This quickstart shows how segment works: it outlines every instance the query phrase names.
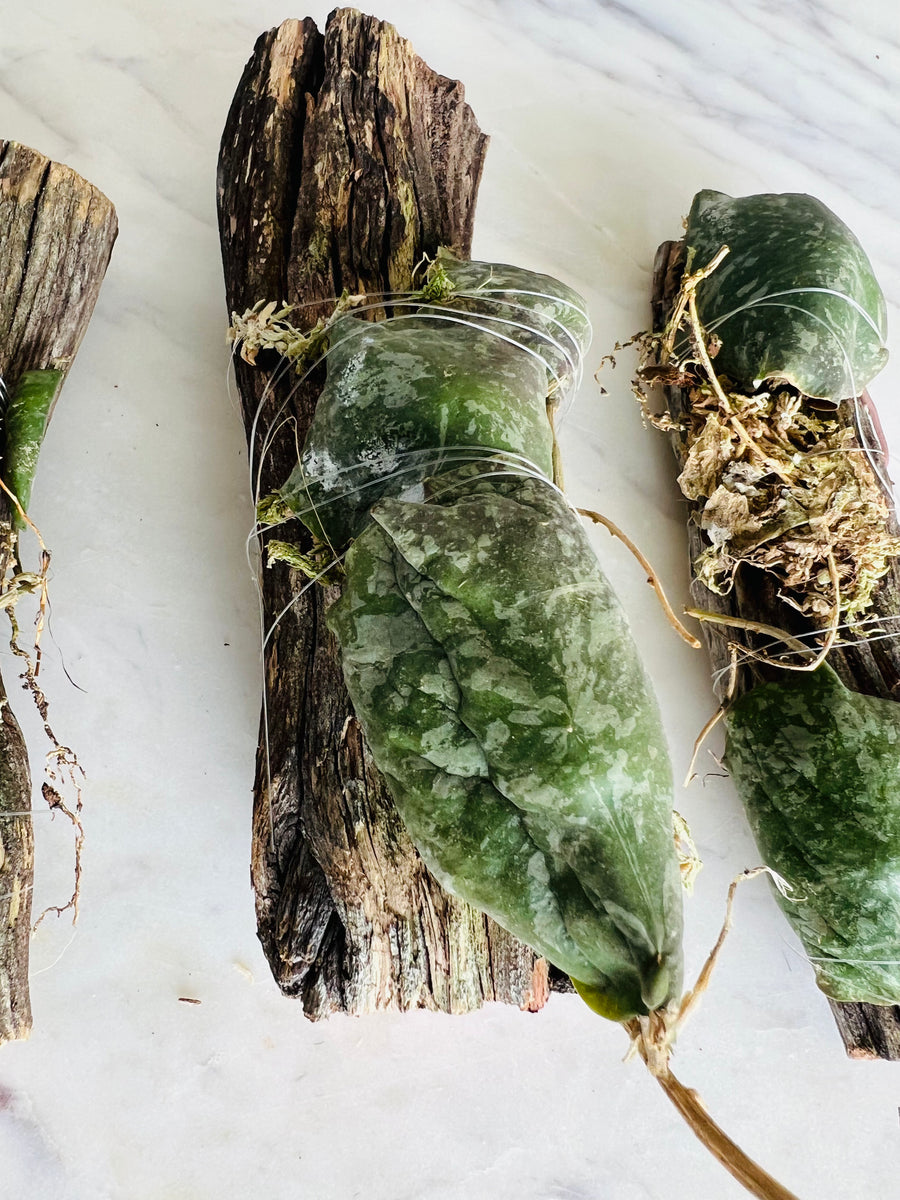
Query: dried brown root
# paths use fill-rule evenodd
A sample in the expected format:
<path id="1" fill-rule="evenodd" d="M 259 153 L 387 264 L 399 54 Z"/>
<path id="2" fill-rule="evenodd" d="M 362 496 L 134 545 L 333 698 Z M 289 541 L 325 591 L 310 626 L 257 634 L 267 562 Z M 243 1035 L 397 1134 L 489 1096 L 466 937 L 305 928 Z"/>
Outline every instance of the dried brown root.
<path id="1" fill-rule="evenodd" d="M 578 508 L 579 514 L 604 527 L 614 536 L 622 541 L 640 563 L 647 573 L 648 581 L 654 589 L 667 618 L 678 633 L 692 648 L 699 649 L 701 645 L 700 641 L 689 632 L 677 617 L 666 596 L 656 573 L 644 555 L 625 533 L 611 520 L 592 510 Z"/>
<path id="2" fill-rule="evenodd" d="M 19 571 L 18 536 L 13 533 L 11 551 L 6 560 L 7 573 L 0 584 L 0 607 L 6 611 L 10 626 L 10 648 L 22 664 L 21 678 L 39 714 L 50 748 L 47 753 L 42 794 L 51 811 L 59 811 L 71 823 L 74 833 L 74 878 L 72 894 L 65 904 L 46 907 L 33 924 L 33 932 L 50 912 L 59 915 L 72 910 L 74 923 L 78 918 L 82 876 L 82 858 L 85 836 L 81 815 L 83 806 L 82 787 L 84 773 L 74 751 L 60 743 L 49 721 L 49 703 L 38 681 L 41 663 L 41 639 L 48 609 L 48 575 L 50 555 L 39 530 L 22 508 L 17 498 L 0 478 L 0 485 L 37 541 L 41 552 L 41 568 L 37 574 Z M 32 649 L 24 649 L 19 641 L 19 629 L 15 611 L 18 600 L 23 593 L 38 593 L 38 605 Z M 67 792 L 75 798 L 71 805 L 64 799 Z"/>
<path id="3" fill-rule="evenodd" d="M 672 1072 L 670 1066 L 671 1047 L 675 1037 L 709 985 L 710 979 L 732 925 L 735 893 L 740 883 L 771 871 L 764 866 L 745 871 L 733 880 L 728 891 L 725 916 L 717 941 L 707 958 L 693 988 L 686 992 L 675 1012 L 663 1010 L 622 1023 L 631 1038 L 631 1053 L 638 1054 L 695 1135 L 728 1172 L 752 1195 L 761 1200 L 798 1200 L 797 1196 L 778 1182 L 740 1148 L 709 1115 L 698 1093 L 682 1084 Z M 784 883 L 775 877 L 781 887 Z"/>
<path id="4" fill-rule="evenodd" d="M 814 671 L 824 662 L 834 643 L 838 628 L 836 613 L 825 634 L 823 642 L 817 653 L 810 659 L 812 647 L 775 626 L 731 615 L 691 608 L 686 608 L 685 612 L 700 622 L 733 627 L 761 634 L 782 642 L 792 649 L 806 656 L 803 662 L 797 663 L 788 662 L 782 657 L 774 658 L 737 643 L 732 643 L 730 648 L 733 655 L 737 652 L 745 657 L 784 669 L 805 672 Z M 839 594 L 834 605 L 839 608 Z"/>
<path id="5" fill-rule="evenodd" d="M 667 1067 L 663 1073 L 654 1073 L 657 1081 L 697 1138 L 732 1176 L 752 1195 L 762 1200 L 798 1200 L 796 1194 L 788 1190 L 745 1153 L 721 1128 L 708 1113 L 696 1091 L 683 1085 Z"/>
<path id="6" fill-rule="evenodd" d="M 687 787 L 696 776 L 696 762 L 703 744 L 707 737 L 723 718 L 726 710 L 724 706 L 720 706 L 705 724 L 695 740 L 691 757 L 683 786 Z"/>
<path id="7" fill-rule="evenodd" d="M 701 749 L 705 740 L 725 715 L 728 706 L 736 691 L 739 654 L 742 648 L 735 643 L 730 643 L 730 656 L 729 680 L 726 692 L 725 698 L 718 708 L 705 724 L 695 740 L 691 757 L 683 786 L 687 787 L 696 776 L 696 763 Z"/>
<path id="8" fill-rule="evenodd" d="M 664 1033 L 660 1040 L 659 1012 L 646 1017 L 635 1018 L 625 1024 L 635 1050 L 697 1138 L 727 1171 L 752 1195 L 761 1200 L 798 1200 L 796 1194 L 788 1190 L 745 1153 L 722 1129 L 708 1113 L 698 1093 L 682 1084 L 670 1069 L 668 1034 Z"/>

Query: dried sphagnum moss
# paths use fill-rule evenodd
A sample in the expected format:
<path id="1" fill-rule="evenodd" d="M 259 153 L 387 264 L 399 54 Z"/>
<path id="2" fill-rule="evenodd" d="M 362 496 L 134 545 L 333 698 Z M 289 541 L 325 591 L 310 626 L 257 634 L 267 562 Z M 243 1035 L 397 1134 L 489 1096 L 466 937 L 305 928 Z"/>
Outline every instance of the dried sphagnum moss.
<path id="1" fill-rule="evenodd" d="M 889 504 L 864 453 L 853 442 L 853 431 L 829 415 L 812 412 L 801 397 L 787 388 L 748 396 L 728 391 L 728 411 L 710 387 L 704 384 L 691 387 L 686 461 L 678 483 L 687 498 L 704 502 L 699 519 L 710 544 L 694 565 L 697 577 L 713 592 L 724 593 L 731 589 L 738 564 L 746 562 L 775 574 L 781 582 L 781 597 L 809 616 L 828 617 L 835 602 L 826 560 L 832 553 L 838 572 L 843 619 L 853 621 L 869 607 L 876 584 L 887 573 L 890 558 L 900 555 L 900 540 L 888 533 Z M 752 447 L 735 431 L 734 417 L 749 437 Z"/>
<path id="2" fill-rule="evenodd" d="M 675 330 L 639 338 L 643 359 L 635 389 L 649 421 L 667 431 L 677 428 L 685 441 L 686 461 L 678 482 L 685 497 L 703 503 L 699 520 L 710 544 L 694 565 L 695 574 L 708 589 L 721 595 L 731 591 L 738 566 L 745 561 L 778 577 L 782 599 L 810 617 L 827 619 L 834 614 L 835 594 L 829 567 L 829 555 L 836 566 L 842 620 L 853 622 L 868 609 L 877 583 L 888 572 L 890 559 L 900 556 L 900 540 L 889 532 L 892 508 L 864 451 L 854 443 L 854 431 L 827 412 L 817 411 L 802 394 L 788 386 L 746 394 L 731 389 L 728 379 L 715 377 L 710 370 L 717 349 L 716 338 L 707 338 L 686 303 L 677 307 L 678 323 L 691 335 L 691 356 L 678 360 L 671 353 Z M 683 424 L 677 427 L 668 414 L 650 415 L 643 389 L 660 382 L 679 385 L 691 400 Z"/>

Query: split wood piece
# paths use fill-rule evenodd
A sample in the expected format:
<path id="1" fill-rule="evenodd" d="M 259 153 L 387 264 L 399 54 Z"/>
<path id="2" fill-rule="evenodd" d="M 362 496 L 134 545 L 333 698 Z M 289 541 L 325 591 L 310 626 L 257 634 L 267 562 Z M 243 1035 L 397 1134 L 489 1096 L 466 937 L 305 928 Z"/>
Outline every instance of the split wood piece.
<path id="1" fill-rule="evenodd" d="M 12 388 L 23 371 L 54 367 L 67 373 L 86 330 L 111 254 L 117 231 L 115 209 L 104 195 L 69 168 L 17 143 L 0 140 L 0 378 Z M 0 1043 L 29 1036 L 31 1025 L 28 973 L 34 850 L 32 823 L 29 814 L 33 802 L 27 752 L 20 729 L 0 681 Z M 13 533 L 9 500 L 0 493 L 0 575 L 5 578 L 11 554 Z"/>
<path id="2" fill-rule="evenodd" d="M 547 964 L 481 914 L 442 890 L 417 855 L 367 749 L 343 682 L 337 645 L 325 627 L 324 612 L 338 593 L 316 586 L 294 601 L 307 578 L 279 562 L 262 573 L 265 629 L 285 611 L 267 645 L 264 666 L 268 716 L 261 724 L 255 785 L 251 872 L 261 941 L 276 980 L 286 994 L 300 997 L 307 1017 L 421 1007 L 462 1013 L 495 999 L 537 1010 L 548 998 Z M 228 309 L 240 313 L 263 299 L 310 305 L 291 317 L 300 326 L 329 314 L 343 289 L 374 294 L 410 290 L 415 264 L 444 245 L 463 257 L 469 256 L 476 194 L 487 144 L 457 82 L 435 75 L 391 26 L 352 10 L 336 10 L 321 35 L 312 20 L 288 21 L 260 37 L 239 86 L 223 134 L 218 173 L 218 206 Z M 235 368 L 259 497 L 282 485 L 295 465 L 322 386 L 322 374 L 291 395 L 295 382 L 261 354 L 257 368 L 236 359 Z M 286 535 L 302 546 L 309 544 L 308 534 L 295 522 Z M 259 466 L 261 446 L 278 429 Z"/>
<path id="3" fill-rule="evenodd" d="M 813 631 L 815 625 L 779 598 L 777 581 L 769 573 L 741 564 L 731 593 L 716 595 L 694 578 L 690 588 L 695 607 L 774 626 L 796 636 Z M 890 639 L 862 641 L 832 649 L 828 660 L 846 685 L 856 692 L 900 701 L 900 640 Z M 848 1055 L 858 1058 L 900 1060 L 900 1007 L 829 1001 Z M 684 269 L 684 242 L 664 242 L 657 251 L 653 281 L 653 328 L 662 330 L 679 290 Z M 728 685 L 729 641 L 744 641 L 740 631 L 728 628 L 726 639 L 719 629 L 703 624 L 703 635 L 717 683 L 716 692 L 721 702 Z M 878 584 L 870 614 L 894 619 L 900 611 L 900 563 L 895 559 L 888 575 Z M 862 427 L 858 426 L 857 405 L 847 401 L 839 407 L 837 417 L 853 434 L 855 447 L 878 445 L 879 438 L 866 407 L 860 407 Z M 738 676 L 737 694 L 779 676 L 778 669 L 753 661 L 742 664 Z M 688 513 L 688 538 L 692 565 L 707 546 L 699 522 L 700 502 L 684 500 Z M 671 416 L 679 422 L 690 408 L 687 393 L 675 385 L 664 388 Z M 684 439 L 675 430 L 671 438 L 680 467 L 684 466 L 687 451 Z"/>

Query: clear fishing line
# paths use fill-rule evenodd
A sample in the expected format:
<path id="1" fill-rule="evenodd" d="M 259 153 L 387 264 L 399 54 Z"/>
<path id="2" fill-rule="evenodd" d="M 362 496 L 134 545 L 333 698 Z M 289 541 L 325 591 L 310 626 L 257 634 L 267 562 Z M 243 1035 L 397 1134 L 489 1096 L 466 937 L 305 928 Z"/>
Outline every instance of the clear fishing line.
<path id="1" fill-rule="evenodd" d="M 862 648 L 877 641 L 892 640 L 900 637 L 900 629 L 896 632 L 877 632 L 855 640 L 846 640 L 836 643 L 833 648 Z M 900 621 L 900 615 L 866 617 L 858 621 L 841 623 L 837 627 L 838 631 L 851 630 L 868 625 L 879 625 L 883 623 Z M 760 646 L 758 652 L 768 654 L 780 647 L 784 647 L 786 651 L 799 652 L 787 640 L 771 638 Z M 791 639 L 798 641 L 818 638 L 827 630 L 817 629 L 789 635 Z M 715 687 L 722 682 L 723 678 L 731 673 L 732 667 L 731 663 L 713 673 L 711 678 Z M 753 655 L 743 654 L 737 658 L 736 665 L 742 665 L 754 661 Z M 729 636 L 725 626 L 718 626 L 722 631 L 722 636 Z M 817 648 L 812 645 L 808 648 L 811 653 Z"/>
<path id="2" fill-rule="evenodd" d="M 770 307 L 799 312 L 823 326 L 826 331 L 835 341 L 842 357 L 851 385 L 851 395 L 855 396 L 858 392 L 851 360 L 844 343 L 835 329 L 824 318 L 798 305 L 787 304 L 783 302 L 777 303 L 762 299 L 749 307 L 757 308 Z M 716 322 L 706 330 L 713 333 L 717 324 L 722 322 Z"/>
<path id="3" fill-rule="evenodd" d="M 379 324 L 384 324 L 384 322 L 373 323 L 369 322 L 360 322 L 360 328 L 329 347 L 302 375 L 285 398 L 271 422 L 276 422 L 292 399 L 295 393 L 310 375 L 332 352 L 355 336 L 371 335 L 373 329 L 377 329 Z M 252 479 L 253 495 L 258 504 L 260 490 L 262 490 L 262 473 L 264 457 L 268 453 L 275 436 L 274 425 L 270 425 L 270 429 L 260 447 L 260 455 L 256 481 Z M 499 337 L 503 341 L 524 350 L 538 360 L 548 373 L 552 373 L 552 368 L 542 356 L 536 353 L 531 349 L 493 330 L 487 329 L 488 334 Z M 501 451 L 485 446 L 472 446 L 472 451 L 479 451 L 486 456 L 498 454 L 513 456 L 511 451 Z M 451 320 L 451 323 L 467 325 L 471 328 L 484 329 L 484 326 L 480 326 L 466 320 L 459 320 L 455 318 L 448 318 L 442 313 L 437 319 Z M 256 430 L 259 413 L 262 412 L 263 402 L 261 399 L 253 423 L 253 430 Z M 365 469 L 365 464 L 355 464 L 351 467 L 340 469 L 357 470 Z M 378 476 L 378 479 L 371 481 L 371 487 L 382 481 L 386 481 L 387 476 Z M 395 317 L 387 320 L 403 320 L 416 319 L 415 317 Z M 456 449 L 464 449 L 454 446 L 448 446 L 447 450 Z M 343 494 L 348 498 L 355 490 Z M 298 462 L 302 471 L 302 462 L 299 455 Z M 441 448 L 434 448 L 433 452 L 440 452 Z M 395 451 L 395 454 L 402 454 L 403 451 Z M 528 464 L 535 469 L 533 462 Z M 559 376 L 552 376 L 558 380 Z"/>
<path id="4" fill-rule="evenodd" d="M 0 904 L 9 902 L 22 894 L 23 891 L 28 891 L 33 890 L 34 884 L 30 881 L 24 881 L 20 886 L 19 890 L 12 892 L 0 897 Z"/>
<path id="5" fill-rule="evenodd" d="M 407 320 L 429 319 L 464 325 L 491 334 L 506 343 L 522 350 L 537 360 L 544 368 L 553 381 L 561 388 L 563 381 L 546 359 L 531 348 L 495 330 L 481 326 L 474 322 L 449 316 L 443 312 L 439 314 L 417 314 L 387 318 L 385 322 L 360 322 L 360 328 L 329 346 L 326 350 L 303 374 L 285 398 L 272 420 L 276 422 L 298 389 L 332 352 L 348 342 L 353 337 L 371 336 L 373 330 L 382 324 Z M 256 479 L 252 481 L 253 495 L 257 504 L 261 487 L 261 475 L 264 458 L 271 446 L 274 435 L 271 426 L 260 448 L 260 458 Z M 255 433 L 263 402 L 261 398 L 252 427 L 251 440 L 255 440 Z M 529 328 L 518 323 L 503 321 L 519 329 Z"/>
<path id="6" fill-rule="evenodd" d="M 345 554 L 338 556 L 305 584 L 299 591 L 293 594 L 290 600 L 277 615 L 265 634 L 262 644 L 262 651 L 265 651 L 271 637 L 279 623 L 301 597 L 317 583 L 327 575 L 329 571 L 342 562 Z"/>
<path id="7" fill-rule="evenodd" d="M 309 505 L 305 508 L 292 508 L 290 516 L 279 522 L 256 526 L 250 537 L 265 532 L 296 519 L 302 519 L 334 504 L 353 497 L 366 489 L 379 486 L 413 473 L 417 476 L 431 476 L 436 468 L 473 462 L 488 461 L 521 466 L 522 473 L 532 474 L 543 479 L 548 479 L 533 462 L 516 452 L 476 445 L 455 445 L 439 446 L 392 452 L 391 458 L 410 460 L 404 465 L 400 465 L 384 474 L 365 479 L 360 483 L 341 492 L 333 494 L 318 502 L 314 502 L 309 494 L 309 488 L 315 481 L 308 478 L 303 470 L 302 462 L 298 462 Z M 356 463 L 337 469 L 334 473 L 335 479 L 368 470 L 368 465 Z"/>
<path id="8" fill-rule="evenodd" d="M 883 341 L 882 332 L 871 316 L 859 302 L 846 293 L 833 289 L 822 287 L 801 287 L 772 292 L 750 301 L 716 318 L 706 329 L 713 333 L 722 323 L 745 311 L 751 310 L 767 301 L 787 296 L 806 294 L 825 294 L 843 300 L 859 313 L 879 339 L 880 348 L 887 349 Z M 807 310 L 801 310 L 812 316 Z"/>
<path id="9" fill-rule="evenodd" d="M 589 314 L 572 300 L 564 297 L 534 290 L 511 287 L 504 287 L 490 288 L 484 287 L 453 292 L 451 296 L 476 297 L 495 295 L 522 295 L 548 300 L 555 304 L 562 304 L 571 309 L 585 321 L 589 334 L 592 334 L 592 327 Z"/>
<path id="10" fill-rule="evenodd" d="M 266 404 L 291 367 L 291 359 L 285 354 L 264 385 L 252 422 L 249 439 L 251 488 L 255 503 L 259 503 L 264 465 L 271 446 L 293 418 L 280 419 L 297 391 L 333 352 L 353 337 L 372 337 L 378 325 L 409 320 L 430 320 L 460 325 L 486 333 L 534 358 L 543 368 L 549 381 L 548 394 L 558 391 L 557 407 L 576 390 L 583 373 L 583 356 L 578 338 L 556 315 L 537 312 L 508 298 L 509 294 L 531 295 L 555 305 L 568 305 L 587 322 L 586 314 L 576 305 L 560 297 L 521 289 L 476 289 L 469 294 L 453 293 L 452 300 L 471 299 L 496 305 L 508 314 L 527 314 L 533 319 L 528 322 L 481 312 L 458 316 L 457 312 L 430 303 L 414 293 L 370 293 L 365 299 L 388 302 L 357 305 L 337 314 L 332 323 L 335 328 L 349 319 L 382 308 L 409 307 L 416 312 L 390 315 L 379 322 L 358 321 L 360 327 L 331 343 L 294 383 L 272 417 L 262 438 L 258 428 Z M 456 446 L 407 452 L 406 461 L 393 471 L 360 484 L 326 500 L 325 505 L 414 473 L 485 460 L 504 465 L 505 470 L 484 472 L 484 478 L 500 474 L 526 476 L 540 479 L 562 495 L 561 490 L 524 456 L 483 446 L 461 447 Z M 342 561 L 343 555 L 334 554 L 332 561 L 292 597 L 266 631 L 261 583 L 250 557 L 250 543 L 279 524 L 262 525 L 257 522 L 247 541 L 248 564 L 256 580 L 260 614 L 261 659 L 280 621 L 305 592 Z M 263 663 L 263 715 L 270 823 L 274 847 L 267 689 Z M 309 507 L 286 518 L 284 522 L 317 511 L 309 491 L 309 481 L 305 481 Z M 546 348 L 544 354 L 512 335 L 516 332 L 535 339 Z M 236 338 L 229 367 L 234 376 L 234 355 L 239 352 L 239 342 Z M 322 307 L 327 299 L 292 307 L 297 308 Z M 345 470 L 350 477 L 364 467 L 355 464 Z M 298 445 L 297 462 L 302 458 Z"/>
<path id="11" fill-rule="evenodd" d="M 813 963 L 817 962 L 846 965 L 879 966 L 895 966 L 900 965 L 900 960 L 857 959 L 835 958 L 828 956 L 817 956 L 807 955 L 808 960 Z"/>
<path id="12" fill-rule="evenodd" d="M 559 319 L 543 314 L 533 314 L 540 320 L 560 325 L 575 347 L 574 357 L 557 339 L 536 324 L 483 314 L 468 314 L 468 318 L 458 316 L 442 307 L 415 298 L 415 293 L 383 293 L 389 295 L 411 297 L 397 303 L 416 309 L 415 313 L 388 317 L 378 322 L 360 322 L 360 328 L 329 346 L 298 380 L 271 420 L 275 423 L 302 383 L 340 346 L 353 336 L 370 336 L 379 325 L 407 320 L 433 320 L 462 325 L 489 334 L 535 358 L 547 373 L 553 387 L 559 389 L 561 401 L 574 395 L 583 373 L 583 357 L 576 337 Z M 278 380 L 277 370 L 264 389 L 251 428 L 251 475 L 254 496 L 258 501 L 262 466 L 274 435 L 271 426 L 260 447 L 258 475 L 253 481 L 253 461 L 259 420 L 264 404 Z M 568 368 L 568 376 L 535 349 L 483 323 L 492 322 L 537 337 L 557 351 Z M 385 307 L 381 303 L 357 306 L 337 315 L 333 323 L 336 328 L 341 322 L 363 313 Z M 289 370 L 290 359 L 283 355 L 281 366 Z M 539 292 L 552 301 L 559 299 Z M 510 303 L 501 299 L 495 303 Z M 233 353 L 238 353 L 237 341 Z"/>
<path id="13" fill-rule="evenodd" d="M 803 949 L 799 950 L 782 936 L 782 943 L 786 949 L 805 962 L 838 965 L 867 966 L 878 966 L 891 967 L 900 966 L 900 959 L 850 959 L 827 956 L 816 956 L 808 954 Z"/>
<path id="14" fill-rule="evenodd" d="M 55 968 L 59 963 L 68 951 L 79 933 L 79 930 L 76 928 L 63 948 L 54 960 L 50 964 L 35 971 L 29 973 L 29 981 Z"/>
<path id="15" fill-rule="evenodd" d="M 486 313 L 462 309 L 467 316 L 507 325 L 538 337 L 557 350 L 570 369 L 574 378 L 579 375 L 582 353 L 579 341 L 565 323 L 555 317 L 505 299 L 476 292 L 454 292 L 443 305 L 415 298 L 393 301 L 386 307 L 394 308 L 405 307 L 412 308 L 424 315 L 444 316 L 450 319 L 450 314 L 458 316 L 460 310 L 450 307 L 451 302 L 462 298 L 483 299 L 490 303 L 530 315 L 533 321 L 518 321 Z M 334 325 L 363 313 L 377 310 L 387 306 L 380 303 L 351 308 L 337 315 Z M 555 325 L 566 335 L 572 344 L 574 353 L 570 353 L 549 331 L 541 327 L 546 324 Z M 390 315 L 380 321 L 367 323 L 376 326 L 388 323 L 400 318 Z M 545 362 L 548 373 L 554 374 L 554 369 Z M 490 329 L 479 326 L 485 332 L 491 333 Z"/>
<path id="16" fill-rule="evenodd" d="M 383 325 L 408 321 L 429 320 L 450 324 L 457 324 L 494 336 L 503 342 L 528 354 L 544 367 L 553 384 L 562 389 L 564 380 L 553 365 L 537 351 L 512 337 L 499 331 L 483 325 L 470 318 L 459 317 L 440 309 L 436 312 L 425 311 L 388 317 L 378 322 L 360 322 L 360 329 L 354 331 L 326 350 L 314 366 L 318 366 L 336 349 L 354 337 L 372 336 L 373 330 Z M 540 335 L 538 331 L 521 323 L 477 313 L 486 321 L 492 321 L 513 328 Z M 565 356 L 565 350 L 547 334 L 545 340 L 552 343 Z M 337 323 L 351 314 L 342 314 Z"/>
<path id="17" fill-rule="evenodd" d="M 539 299 L 544 299 L 555 305 L 561 304 L 569 308 L 582 319 L 586 327 L 584 345 L 585 350 L 592 340 L 593 329 L 587 312 L 570 300 L 548 293 L 516 288 L 495 288 L 497 289 L 465 290 L 453 293 L 450 299 L 487 299 L 495 303 L 502 304 L 530 314 L 541 321 L 557 326 L 570 341 L 576 358 L 582 357 L 582 342 L 562 319 L 550 313 L 540 311 L 529 305 L 517 303 L 506 299 L 507 295 L 528 296 Z"/>

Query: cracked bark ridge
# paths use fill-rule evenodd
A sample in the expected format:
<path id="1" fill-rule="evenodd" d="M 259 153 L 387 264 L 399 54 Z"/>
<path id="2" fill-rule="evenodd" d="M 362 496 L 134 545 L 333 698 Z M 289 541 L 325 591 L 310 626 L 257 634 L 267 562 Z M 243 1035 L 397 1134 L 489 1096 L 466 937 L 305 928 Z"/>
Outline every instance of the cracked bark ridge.
<path id="1" fill-rule="evenodd" d="M 771 575 L 743 564 L 738 570 L 732 592 L 723 596 L 714 594 L 693 578 L 690 595 L 696 607 L 773 625 L 795 634 L 808 633 L 814 626 L 777 596 L 777 582 Z M 841 646 L 832 650 L 828 660 L 848 687 L 860 693 L 900 701 L 900 642 L 892 638 Z M 900 1007 L 829 1002 L 848 1055 L 855 1058 L 899 1060 L 900 1056 Z M 665 242 L 658 248 L 653 275 L 653 328 L 662 329 L 679 290 L 684 268 L 684 242 Z M 725 669 L 729 664 L 728 641 L 747 641 L 741 632 L 730 628 L 726 639 L 718 628 L 704 623 L 702 632 L 713 670 L 720 682 L 715 689 L 721 702 L 728 684 Z M 888 575 L 881 582 L 875 595 L 871 614 L 891 619 L 900 613 L 900 563 L 895 559 Z M 878 438 L 866 408 L 862 408 L 863 429 L 857 428 L 856 406 L 849 401 L 839 408 L 839 418 L 854 431 L 854 445 L 878 445 Z M 688 539 L 692 564 L 706 547 L 699 523 L 700 503 L 682 499 L 688 510 Z M 738 679 L 739 693 L 778 675 L 778 670 L 752 661 L 742 666 Z M 670 412 L 677 421 L 688 410 L 688 397 L 679 387 L 664 388 Z M 684 464 L 687 449 L 676 431 L 671 438 L 680 469 Z"/>
<path id="2" fill-rule="evenodd" d="M 421 1007 L 462 1013 L 495 999 L 537 1010 L 549 995 L 547 965 L 490 920 L 442 890 L 419 859 L 372 761 L 343 683 L 337 648 L 322 617 L 335 592 L 317 586 L 295 599 L 306 579 L 279 563 L 262 573 L 266 629 L 284 612 L 265 649 L 266 711 L 261 722 L 255 784 L 251 870 L 260 940 L 282 992 L 300 998 L 307 1017 Z M 263 299 L 301 304 L 299 324 L 327 314 L 341 291 L 378 293 L 409 290 L 414 265 L 443 245 L 469 255 L 475 202 L 486 143 L 458 83 L 433 73 L 391 26 L 352 10 L 335 10 L 322 34 L 311 20 L 286 22 L 260 37 L 239 85 L 223 134 L 218 173 L 218 208 L 228 310 L 241 312 Z M 285 482 L 312 417 L 323 378 L 312 379 L 298 389 L 261 355 L 259 368 L 235 361 L 256 491 L 261 497 Z M 306 533 L 294 523 L 286 535 L 305 545 Z"/>
<path id="3" fill-rule="evenodd" d="M 117 230 L 115 209 L 103 194 L 69 168 L 19 144 L 0 140 L 0 377 L 13 388 L 22 371 L 52 367 L 68 371 L 89 322 L 110 257 Z M 28 814 L 33 802 L 27 752 L 23 737 L 0 680 L 0 1043 L 28 1036 L 31 1028 L 28 970 L 34 854 L 32 822 Z M 4 493 L 0 498 L 0 574 L 5 579 L 10 556 L 12 532 L 9 504 Z"/>

